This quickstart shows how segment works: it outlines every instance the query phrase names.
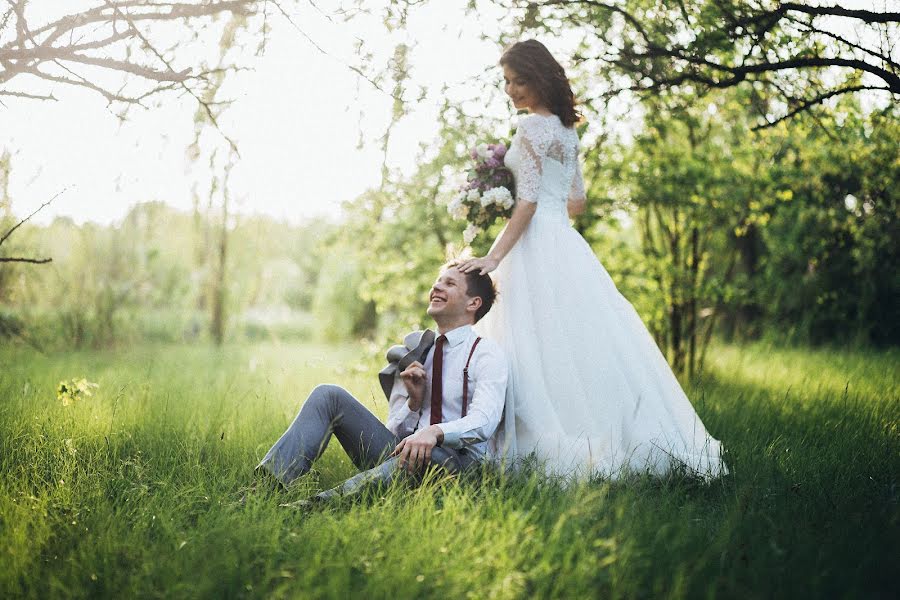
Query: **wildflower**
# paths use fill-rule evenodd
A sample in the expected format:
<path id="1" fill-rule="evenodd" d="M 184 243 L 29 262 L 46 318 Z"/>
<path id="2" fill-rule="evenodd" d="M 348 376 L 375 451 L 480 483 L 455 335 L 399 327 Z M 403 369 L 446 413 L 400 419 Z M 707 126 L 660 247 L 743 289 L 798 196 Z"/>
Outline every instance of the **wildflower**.
<path id="1" fill-rule="evenodd" d="M 468 244 L 472 242 L 480 231 L 480 229 L 474 224 L 470 223 L 464 232 L 463 237 L 466 244 Z"/>
<path id="2" fill-rule="evenodd" d="M 64 406 L 68 406 L 83 398 L 93 396 L 93 390 L 98 388 L 99 384 L 88 381 L 84 378 L 59 382 L 57 390 L 57 398 L 61 401 Z"/>

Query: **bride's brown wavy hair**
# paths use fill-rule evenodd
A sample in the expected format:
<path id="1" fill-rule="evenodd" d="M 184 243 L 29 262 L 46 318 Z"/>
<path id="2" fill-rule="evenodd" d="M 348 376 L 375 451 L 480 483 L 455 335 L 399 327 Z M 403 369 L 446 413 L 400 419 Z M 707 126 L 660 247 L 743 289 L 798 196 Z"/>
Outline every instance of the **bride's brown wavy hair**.
<path id="1" fill-rule="evenodd" d="M 537 40 L 525 40 L 513 44 L 504 51 L 500 59 L 500 65 L 506 65 L 527 82 L 550 111 L 557 115 L 566 127 L 571 127 L 581 120 L 582 115 L 576 108 L 575 98 L 564 69 L 556 60 L 545 46 Z"/>

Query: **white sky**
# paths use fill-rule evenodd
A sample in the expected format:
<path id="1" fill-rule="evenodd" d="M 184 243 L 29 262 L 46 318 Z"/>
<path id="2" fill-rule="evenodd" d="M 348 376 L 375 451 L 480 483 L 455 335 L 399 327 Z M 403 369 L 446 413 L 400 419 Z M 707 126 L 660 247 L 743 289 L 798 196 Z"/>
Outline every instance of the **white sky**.
<path id="1" fill-rule="evenodd" d="M 356 35 L 366 40 L 366 50 L 389 54 L 398 40 L 413 44 L 411 83 L 429 87 L 431 96 L 395 127 L 388 155 L 388 165 L 411 173 L 420 143 L 433 141 L 437 130 L 436 111 L 441 84 L 462 82 L 493 67 L 480 84 L 453 87 L 459 98 L 485 98 L 485 105 L 467 104 L 467 113 L 502 117 L 515 113 L 498 91 L 503 77 L 497 64 L 500 48 L 480 36 L 494 26 L 498 31 L 507 15 L 488 0 L 480 0 L 478 18 L 464 13 L 467 0 L 435 0 L 413 10 L 406 32 L 387 33 L 379 18 L 331 22 L 305 2 L 283 3 L 299 26 L 330 54 L 326 56 L 316 49 L 276 11 L 269 19 L 274 28 L 264 57 L 245 56 L 238 62 L 254 70 L 229 75 L 225 94 L 236 101 L 219 120 L 223 129 L 239 146 L 242 158 L 232 174 L 231 189 L 238 213 L 258 212 L 296 222 L 318 215 L 337 217 L 342 203 L 380 182 L 382 155 L 377 140 L 390 120 L 391 98 L 373 88 L 340 62 L 356 64 L 353 47 Z M 189 97 L 168 96 L 162 107 L 149 110 L 133 109 L 124 124 L 108 109 L 104 98 L 88 90 L 55 84 L 51 89 L 58 102 L 3 98 L 0 107 L 0 148 L 13 152 L 10 191 L 15 215 L 23 216 L 65 188 L 65 192 L 34 220 L 46 223 L 57 215 L 106 223 L 121 219 L 135 203 L 157 199 L 185 210 L 192 208 L 192 183 L 208 181 L 200 166 L 189 164 L 185 152 L 193 137 L 193 117 L 197 104 Z M 28 4 L 32 22 L 43 22 L 78 5 L 95 5 L 97 0 L 36 0 Z M 540 38 L 565 65 L 572 42 L 544 35 Z M 875 1 L 880 10 L 896 0 Z M 357 150 L 361 127 L 366 145 Z M 212 33 L 209 46 L 214 49 L 219 37 Z M 190 56 L 178 56 L 182 64 L 193 63 Z M 871 7 L 873 3 L 854 1 L 853 6 Z"/>
<path id="2" fill-rule="evenodd" d="M 495 44 L 478 39 L 484 24 L 468 22 L 463 12 L 465 1 L 441 0 L 413 12 L 407 33 L 390 37 L 378 20 L 333 24 L 311 9 L 296 14 L 295 21 L 331 55 L 321 54 L 279 14 L 270 18 L 274 28 L 264 57 L 244 59 L 254 70 L 230 75 L 226 95 L 237 100 L 219 120 L 223 129 L 238 145 L 242 158 L 232 174 L 232 194 L 239 212 L 260 212 L 297 222 L 314 215 L 337 216 L 342 201 L 348 200 L 380 182 L 382 155 L 376 137 L 382 134 L 389 120 L 392 101 L 338 61 L 353 63 L 353 35 L 363 36 L 369 49 L 389 51 L 399 35 L 417 44 L 413 51 L 414 81 L 432 89 L 432 97 L 395 127 L 389 152 L 389 165 L 410 172 L 420 143 L 432 141 L 436 133 L 436 95 L 442 82 L 456 82 L 481 72 L 499 59 Z M 192 206 L 191 186 L 198 174 L 191 173 L 185 152 L 193 137 L 194 99 L 169 96 L 162 108 L 150 110 L 133 109 L 124 124 L 107 108 L 105 99 L 87 90 L 57 84 L 51 89 L 59 102 L 4 98 L 0 111 L 0 146 L 13 152 L 10 188 L 14 214 L 23 216 L 63 189 L 67 190 L 34 220 L 45 223 L 57 215 L 106 223 L 121 219 L 134 203 L 158 199 L 185 210 Z M 484 112 L 501 116 L 511 109 L 496 102 Z M 360 109 L 366 115 L 361 127 L 368 143 L 358 150 Z"/>

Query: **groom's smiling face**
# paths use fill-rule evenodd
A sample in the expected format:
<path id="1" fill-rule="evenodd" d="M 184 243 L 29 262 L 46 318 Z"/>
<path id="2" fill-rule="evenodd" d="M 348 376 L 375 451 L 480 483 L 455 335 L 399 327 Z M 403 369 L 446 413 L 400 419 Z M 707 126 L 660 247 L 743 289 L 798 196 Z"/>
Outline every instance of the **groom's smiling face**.
<path id="1" fill-rule="evenodd" d="M 468 296 L 468 288 L 465 274 L 453 266 L 442 271 L 433 285 L 429 295 L 429 304 L 427 312 L 436 322 L 440 320 L 453 320 L 468 317 L 468 307 L 474 300 Z M 470 315 L 474 320 L 474 310 Z"/>

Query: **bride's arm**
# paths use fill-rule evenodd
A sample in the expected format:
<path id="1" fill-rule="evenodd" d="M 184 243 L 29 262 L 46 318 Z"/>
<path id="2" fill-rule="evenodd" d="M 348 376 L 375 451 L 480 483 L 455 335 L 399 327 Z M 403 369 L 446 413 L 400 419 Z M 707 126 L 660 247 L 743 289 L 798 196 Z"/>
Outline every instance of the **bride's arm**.
<path id="1" fill-rule="evenodd" d="M 518 198 L 509 221 L 493 245 L 488 255 L 483 258 L 471 258 L 460 263 L 458 269 L 465 273 L 478 270 L 482 275 L 495 270 L 522 235 L 535 213 L 542 176 L 542 157 L 546 152 L 547 140 L 540 137 L 541 132 L 535 129 L 540 124 L 532 120 L 525 119 L 515 135 L 520 136 L 522 162 L 516 183 L 517 194 Z"/>
<path id="2" fill-rule="evenodd" d="M 585 188 L 580 161 L 576 153 L 575 164 L 575 171 L 567 203 L 567 207 L 568 215 L 573 218 L 583 213 L 586 207 L 586 199 Z"/>
<path id="3" fill-rule="evenodd" d="M 585 211 L 586 205 L 586 200 L 583 198 L 577 200 L 569 199 L 567 203 L 567 209 L 569 217 L 573 218 L 581 214 Z"/>
<path id="4" fill-rule="evenodd" d="M 462 261 L 457 268 L 462 272 L 467 273 L 478 270 L 481 275 L 492 272 L 499 264 L 519 239 L 531 220 L 536 210 L 536 203 L 525 200 L 518 200 L 515 205 L 509 221 L 493 245 L 488 255 L 483 258 L 472 258 Z"/>
<path id="5" fill-rule="evenodd" d="M 517 201 L 514 207 L 513 212 L 507 225 L 503 230 L 491 249 L 486 258 L 494 260 L 498 263 L 502 261 L 521 236 L 524 231 L 527 227 L 536 211 L 536 202 L 529 201 L 524 199 Z"/>

